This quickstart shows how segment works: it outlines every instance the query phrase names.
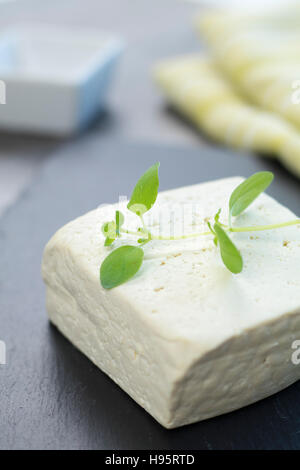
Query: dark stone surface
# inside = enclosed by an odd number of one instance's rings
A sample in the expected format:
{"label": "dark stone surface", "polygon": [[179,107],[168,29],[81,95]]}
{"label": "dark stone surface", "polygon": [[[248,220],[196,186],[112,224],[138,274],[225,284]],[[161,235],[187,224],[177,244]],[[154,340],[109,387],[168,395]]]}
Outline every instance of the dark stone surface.
{"label": "dark stone surface", "polygon": [[0,367],[0,448],[125,449],[300,449],[300,424],[299,383],[274,396],[235,412],[193,425],[169,431],[159,425],[125,393],[68,342],[47,320],[44,302],[44,289],[40,276],[40,265],[43,247],[49,238],[61,225],[101,203],[116,201],[119,194],[129,194],[139,175],[155,161],[161,161],[161,190],[231,175],[247,175],[263,169],[272,169],[277,176],[269,192],[295,211],[299,209],[299,182],[277,165],[267,160],[235,154],[211,148],[193,149],[162,147],[118,142],[108,143],[95,131],[47,161],[33,186],[25,192],[19,202],[7,212],[0,222],[0,338],[7,344],[7,364]]}

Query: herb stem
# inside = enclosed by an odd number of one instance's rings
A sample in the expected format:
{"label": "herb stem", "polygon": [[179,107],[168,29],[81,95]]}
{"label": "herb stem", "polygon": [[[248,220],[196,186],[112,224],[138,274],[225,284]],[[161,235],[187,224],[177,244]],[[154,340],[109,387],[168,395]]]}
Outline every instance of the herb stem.
{"label": "herb stem", "polygon": [[[166,241],[171,240],[179,240],[192,238],[196,238],[200,236],[206,236],[211,234],[210,230],[205,232],[193,233],[185,235],[177,236],[166,236],[156,235],[150,234],[152,240],[164,240]],[[120,232],[136,236],[141,236],[141,233],[134,231],[132,231],[125,229],[120,228]],[[151,233],[148,230],[147,233]]]}
{"label": "herb stem", "polygon": [[140,238],[141,234],[141,233],[134,231],[133,231],[126,229],[122,229],[121,227],[120,232],[127,234],[133,235],[135,236],[139,236]]}
{"label": "herb stem", "polygon": [[140,215],[140,219],[142,223],[143,229],[145,233],[150,233],[146,226],[144,219],[142,215]]}
{"label": "herb stem", "polygon": [[[224,228],[225,231],[240,233],[243,232],[247,232],[264,231],[292,226],[300,224],[300,219],[289,221],[278,224],[274,224],[258,226],[242,227],[230,227],[223,224],[219,224]],[[176,236],[172,236],[152,235],[143,223],[143,228],[147,234],[150,234],[151,239],[156,240],[166,240],[164,241],[173,240],[180,240],[200,237],[201,236],[207,236],[212,234],[211,231],[200,232],[192,233],[186,235]],[[140,237],[141,233],[121,228],[120,232]]]}
{"label": "herb stem", "polygon": [[232,224],[231,211],[229,211],[229,216],[228,220],[229,228],[230,230],[232,228]]}
{"label": "herb stem", "polygon": [[281,228],[300,224],[300,218],[295,220],[278,224],[274,224],[258,226],[244,227],[233,227],[227,229],[231,232],[248,232],[259,231],[263,231]]}

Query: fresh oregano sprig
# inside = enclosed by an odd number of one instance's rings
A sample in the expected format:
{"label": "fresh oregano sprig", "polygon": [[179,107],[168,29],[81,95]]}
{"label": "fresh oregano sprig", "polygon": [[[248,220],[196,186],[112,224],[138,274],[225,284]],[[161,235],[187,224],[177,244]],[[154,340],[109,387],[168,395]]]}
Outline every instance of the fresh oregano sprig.
{"label": "fresh oregano sprig", "polygon": [[220,222],[221,209],[214,215],[214,224],[207,222],[209,230],[205,232],[191,234],[174,237],[156,236],[152,234],[144,222],[143,215],[152,208],[157,198],[159,183],[158,171],[160,163],[156,163],[147,170],[138,181],[133,191],[127,208],[139,217],[141,225],[136,231],[127,230],[124,226],[124,216],[118,209],[115,214],[115,220],[104,223],[102,229],[105,239],[104,245],[108,247],[112,245],[117,238],[127,234],[137,236],[137,245],[124,245],[112,251],[104,260],[100,268],[100,280],[103,288],[110,289],[126,282],[138,272],[143,263],[144,255],[143,246],[153,240],[179,240],[211,235],[215,244],[220,250],[221,259],[228,270],[235,274],[241,273],[243,266],[242,255],[229,236],[230,233],[261,231],[275,229],[300,224],[300,219],[277,224],[247,227],[232,227],[232,218],[241,215],[257,197],[268,188],[275,176],[270,172],[260,172],[251,176],[240,184],[232,193],[229,200],[229,215],[228,226]]}

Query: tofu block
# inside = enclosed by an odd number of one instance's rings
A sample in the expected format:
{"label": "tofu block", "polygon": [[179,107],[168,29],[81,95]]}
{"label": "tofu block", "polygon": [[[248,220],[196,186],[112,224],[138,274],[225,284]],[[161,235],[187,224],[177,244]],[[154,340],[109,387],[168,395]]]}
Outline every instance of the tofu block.
{"label": "tofu block", "polygon": [[[101,227],[104,222],[113,219],[116,208],[124,212],[126,228],[135,229],[139,223],[137,217],[126,209],[126,202],[98,208],[67,224],[54,235],[45,248],[42,267],[43,277],[46,284],[46,305],[51,322],[82,352],[166,428],[174,428],[232,411],[262,399],[288,386],[300,378],[300,368],[291,362],[293,340],[300,339],[300,227],[296,226],[263,232],[233,233],[232,238],[244,256],[244,270],[235,276],[225,268],[210,235],[177,241],[152,241],[144,247],[145,259],[141,269],[128,283],[106,291],[99,282],[99,269],[103,260],[113,248],[105,247]],[[148,214],[147,223],[153,234],[190,233],[207,230],[206,219],[212,219],[221,206],[221,221],[227,221],[229,196],[243,178],[235,177],[177,189],[160,193],[155,205]],[[284,222],[296,218],[293,213],[264,193],[233,224],[244,226]],[[127,234],[117,245],[129,243]]]}

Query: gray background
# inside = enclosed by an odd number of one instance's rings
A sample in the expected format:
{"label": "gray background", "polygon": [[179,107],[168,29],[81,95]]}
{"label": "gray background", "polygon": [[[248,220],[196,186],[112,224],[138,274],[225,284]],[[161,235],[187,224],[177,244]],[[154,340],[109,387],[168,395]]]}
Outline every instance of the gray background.
{"label": "gray background", "polygon": [[[193,16],[199,10],[199,6],[178,0],[19,0],[0,4],[0,29],[19,22],[38,22],[84,28],[93,28],[115,32],[123,37],[127,46],[120,62],[108,100],[108,114],[96,124],[104,134],[111,133],[131,141],[155,142],[165,144],[172,143],[190,146],[199,144],[201,138],[190,128],[163,108],[163,100],[153,83],[151,75],[153,65],[158,59],[199,50],[200,43],[193,30]],[[66,141],[32,136],[9,135],[0,132],[0,215],[30,181],[44,159],[61,147],[67,148],[71,143],[70,139]]]}

